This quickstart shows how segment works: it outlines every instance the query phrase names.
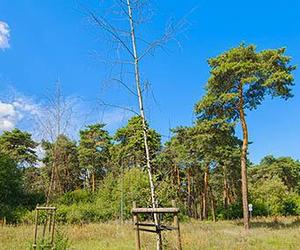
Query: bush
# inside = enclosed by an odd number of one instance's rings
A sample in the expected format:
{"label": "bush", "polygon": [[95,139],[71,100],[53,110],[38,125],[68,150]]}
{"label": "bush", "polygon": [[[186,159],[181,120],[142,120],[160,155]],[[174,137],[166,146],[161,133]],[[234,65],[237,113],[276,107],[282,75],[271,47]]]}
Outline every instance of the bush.
{"label": "bush", "polygon": [[300,213],[300,196],[294,193],[289,193],[285,199],[284,202],[284,211],[283,215],[299,215]]}
{"label": "bush", "polygon": [[7,205],[1,205],[0,203],[0,218],[6,218],[7,223],[14,224],[18,224],[16,223],[22,222],[23,219],[22,218],[28,213],[28,209],[25,208],[21,206],[16,207]]}
{"label": "bush", "polygon": [[[136,201],[138,206],[143,207],[147,207],[151,205],[149,182],[147,173],[139,168],[132,168],[124,172],[124,174],[116,177],[112,174],[108,175],[101,184],[100,190],[93,194],[85,190],[78,190],[64,194],[63,196],[57,198],[54,205],[58,207],[56,218],[58,223],[67,223],[74,224],[94,222],[101,222],[116,219],[130,219],[131,217],[132,202]],[[176,191],[171,188],[168,182],[161,182],[157,192],[160,203],[163,206],[171,206],[171,200],[175,197]],[[26,214],[23,219],[24,222],[34,222],[34,211]],[[40,222],[43,221],[41,217]]]}
{"label": "bush", "polygon": [[299,199],[299,195],[293,193],[288,191],[288,188],[284,184],[279,178],[272,178],[274,179],[261,180],[254,184],[256,185],[251,186],[249,190],[250,190],[251,202],[252,200],[254,210],[253,211],[253,215],[263,216],[270,215],[294,215],[299,214],[299,206],[300,204]]}
{"label": "bush", "polygon": [[120,175],[117,179],[112,175],[107,177],[103,183],[97,195],[96,201],[96,205],[100,212],[100,220],[107,220],[120,218],[127,219],[131,218],[131,214],[132,202],[136,201],[138,206],[145,206],[149,205],[150,200],[149,191],[149,185],[148,178],[147,174],[140,169],[136,168],[132,168],[132,169],[125,171],[123,175]]}
{"label": "bush", "polygon": [[54,203],[58,204],[71,205],[75,203],[86,203],[93,202],[94,200],[94,194],[89,191],[84,189],[80,189],[74,191],[68,192],[61,196],[57,198],[55,202]]}
{"label": "bush", "polygon": [[217,208],[217,218],[220,220],[229,219],[233,219],[242,218],[243,216],[242,211],[242,204],[241,202],[237,202],[230,205],[228,205],[227,209],[223,208],[225,207]]}

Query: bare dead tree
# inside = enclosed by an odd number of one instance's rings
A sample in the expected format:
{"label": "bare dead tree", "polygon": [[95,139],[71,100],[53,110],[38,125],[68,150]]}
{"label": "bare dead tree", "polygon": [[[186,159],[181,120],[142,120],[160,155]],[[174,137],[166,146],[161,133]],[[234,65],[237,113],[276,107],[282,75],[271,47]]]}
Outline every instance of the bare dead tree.
{"label": "bare dead tree", "polygon": [[49,187],[46,196],[46,203],[48,204],[50,201],[54,191],[59,187],[59,173],[58,166],[56,160],[59,156],[59,153],[56,146],[56,142],[57,138],[61,135],[68,135],[69,131],[72,127],[74,112],[75,100],[66,98],[62,93],[61,86],[60,82],[58,80],[55,85],[55,91],[47,93],[44,98],[45,102],[43,107],[41,108],[40,113],[36,118],[39,126],[40,136],[42,139],[51,143],[51,151],[52,161]]}
{"label": "bare dead tree", "polygon": [[[128,14],[129,21],[130,25],[130,29],[132,45],[134,63],[135,75],[136,86],[139,105],[140,113],[141,119],[142,117],[143,134],[145,147],[146,159],[147,169],[149,177],[150,186],[151,194],[152,207],[155,208],[156,206],[156,196],[153,178],[149,147],[148,141],[146,120],[144,110],[143,95],[142,97],[141,84],[139,66],[139,58],[137,50],[137,45],[136,41],[135,30],[132,11],[130,0],[127,0]],[[161,249],[162,245],[162,241],[160,232],[157,235],[157,249]],[[159,225],[158,216],[157,214],[154,214],[154,220],[156,225],[158,226]]]}
{"label": "bare dead tree", "polygon": [[[117,76],[114,75],[109,79],[118,83],[127,90],[127,92],[134,96],[138,102],[139,112],[134,111],[130,108],[125,108],[140,116],[142,120],[142,124],[146,161],[146,166],[149,178],[151,198],[151,203],[153,208],[157,208],[157,200],[151,160],[148,139],[148,135],[147,120],[145,114],[143,95],[144,88],[140,69],[141,61],[148,55],[152,55],[159,48],[164,49],[164,46],[171,40],[175,40],[177,34],[185,28],[186,24],[185,18],[175,23],[170,21],[163,34],[159,39],[150,42],[138,33],[136,28],[148,21],[151,16],[148,6],[151,1],[143,0],[112,0],[112,5],[108,7],[103,1],[102,3],[105,13],[99,14],[88,9],[87,12],[90,19],[109,37],[111,44],[115,45],[109,53],[110,54],[115,53],[116,57],[112,60],[106,60],[105,62],[114,66],[118,64],[120,71]],[[154,222],[157,228],[157,249],[162,249],[162,240],[159,228],[159,219],[157,214],[154,214]],[[135,85],[135,89],[127,83],[134,79]],[[109,105],[112,106],[121,107],[117,105]],[[125,66],[129,71],[124,70]],[[128,79],[125,78],[129,75]]]}

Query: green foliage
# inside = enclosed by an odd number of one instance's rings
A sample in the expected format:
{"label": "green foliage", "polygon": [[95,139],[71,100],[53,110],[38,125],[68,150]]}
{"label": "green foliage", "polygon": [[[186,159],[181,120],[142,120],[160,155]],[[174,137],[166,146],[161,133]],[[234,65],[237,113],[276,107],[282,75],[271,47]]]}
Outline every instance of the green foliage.
{"label": "green foliage", "polygon": [[[96,193],[92,193],[86,190],[78,190],[67,193],[58,198],[54,201],[54,205],[58,208],[56,216],[57,223],[62,223],[75,224],[105,221],[117,219],[131,219],[132,202],[136,201],[139,207],[149,207],[151,203],[149,195],[149,183],[147,174],[139,168],[131,168],[118,176],[114,176],[112,173],[107,176],[102,183],[100,188]],[[171,206],[171,199],[175,197],[175,192],[169,182],[165,181],[159,183],[158,196],[161,206]],[[33,211],[26,214],[23,218],[23,222],[30,223],[34,223],[34,211]],[[42,215],[40,218],[40,223],[46,218]]]}
{"label": "green foliage", "polygon": [[103,178],[109,169],[110,163],[110,149],[112,145],[111,138],[106,130],[103,129],[105,125],[103,124],[93,124],[95,125],[90,125],[84,130],[80,130],[80,139],[78,151],[79,155],[80,166],[83,172],[86,176],[86,178],[89,178],[89,173],[91,172],[97,176]]}
{"label": "green foliage", "polygon": [[292,73],[296,67],[290,64],[291,58],[285,55],[285,49],[280,49],[266,50],[258,52],[255,46],[251,45],[247,46],[244,43],[239,46],[231,49],[214,58],[209,59],[208,63],[210,67],[210,77],[207,83],[205,96],[196,104],[195,111],[199,120],[208,120],[221,119],[228,122],[237,121],[241,122],[243,138],[240,162],[241,166],[242,193],[245,227],[248,227],[248,217],[247,206],[248,200],[247,170],[248,132],[245,110],[251,110],[255,109],[260,105],[267,95],[287,99],[292,96],[291,89],[294,80]]}
{"label": "green foliage", "polygon": [[220,220],[230,220],[240,218],[242,218],[243,214],[242,213],[242,203],[238,201],[232,204],[229,204],[227,208],[225,208],[221,206],[218,207],[217,212],[217,218]]}
{"label": "green foliage", "polygon": [[[101,183],[99,190],[93,193],[88,190],[77,190],[69,192],[61,196],[54,200],[54,205],[58,207],[57,214],[57,223],[77,224],[95,222],[101,222],[118,219],[131,219],[131,214],[132,202],[136,201],[139,207],[146,207],[150,206],[149,185],[147,173],[140,168],[130,168],[117,175],[113,172],[107,175]],[[282,163],[282,158],[274,159],[271,161],[262,160],[263,164],[249,169],[250,195],[250,201],[254,206],[253,216],[282,215],[300,215],[300,198],[299,193],[291,190],[296,190],[294,186],[290,188],[276,175],[274,175],[274,162],[278,161]],[[211,169],[211,175],[210,184],[216,197],[218,219],[233,219],[242,217],[241,201],[240,198],[224,207],[222,197],[223,188],[222,183],[222,172],[220,168]],[[157,192],[158,199],[161,206],[171,206],[171,200],[176,199],[177,203],[181,210],[181,219],[186,219],[188,214],[186,203],[177,193],[177,187],[172,184],[172,177],[161,180],[157,180],[158,185]],[[23,216],[23,222],[28,222],[32,223],[34,220],[34,212],[30,212]],[[230,176],[227,181],[236,181],[237,176]],[[289,164],[285,167],[290,168],[296,167],[292,164]],[[20,217],[26,211],[19,210]],[[285,173],[293,173],[293,171],[287,169]],[[183,179],[181,185],[185,185]],[[41,223],[44,217],[41,216]],[[230,170],[228,174],[233,174]],[[235,183],[238,187],[240,183]]]}
{"label": "green foliage", "polygon": [[41,204],[43,203],[45,199],[45,195],[48,189],[47,189],[49,185],[49,177],[47,174],[47,169],[43,166],[39,167],[29,167],[23,170],[23,177],[22,175],[23,183],[23,188],[27,195],[26,199],[28,204],[33,204],[34,207],[37,203]]}
{"label": "green foliage", "polygon": [[[162,148],[160,135],[146,124],[151,159],[158,198],[161,206],[171,206],[170,201],[176,198],[183,212],[191,216],[198,217],[201,205],[213,202],[217,207],[218,218],[236,218],[241,216],[241,170],[239,162],[243,163],[243,183],[246,183],[246,161],[248,141],[247,125],[244,116],[244,111],[255,109],[262,103],[266,96],[286,98],[292,97],[293,76],[294,66],[290,64],[291,58],[285,55],[285,49],[257,51],[255,46],[243,44],[209,60],[210,72],[205,96],[196,104],[195,109],[198,119],[192,127],[179,127],[173,130],[173,137]],[[10,132],[4,132],[0,137],[0,217],[7,216],[16,222],[22,215],[25,221],[32,221],[32,213],[27,213],[27,209],[32,210],[37,203],[42,203],[50,185],[52,203],[59,207],[57,217],[59,222],[68,223],[78,223],[110,220],[111,219],[129,219],[133,200],[143,207],[150,206],[149,181],[144,168],[146,163],[143,126],[141,116],[134,116],[129,120],[127,125],[119,129],[112,138],[101,123],[92,124],[80,131],[79,145],[64,135],[59,135],[54,143],[42,142],[45,153],[42,167],[36,169],[34,165],[37,161],[35,150],[38,144],[33,141],[30,134],[16,129]],[[277,158],[268,155],[258,166],[249,169],[250,196],[255,215],[280,215],[299,214],[300,178],[300,162],[287,157]],[[238,120],[243,120],[243,150],[241,150],[242,143],[235,135],[235,127]],[[18,166],[26,167],[21,171]]]}
{"label": "green foliage", "polygon": [[254,167],[249,169],[249,173],[251,176],[251,180],[253,183],[258,181],[262,179],[271,179],[276,177],[280,179],[288,189],[290,191],[296,192],[300,194],[300,162],[289,157],[283,157],[275,158],[272,156],[267,156],[262,159],[260,164]]}
{"label": "green foliage", "polygon": [[[56,228],[54,237],[53,248],[51,245],[51,240],[50,236],[48,237],[38,239],[36,247],[37,250],[68,250],[71,244],[69,239],[66,233],[62,230],[58,228]],[[34,249],[33,246],[33,242],[31,241],[27,244],[29,245],[28,249]]]}
{"label": "green foliage", "polygon": [[21,166],[31,166],[35,164],[37,160],[37,157],[35,149],[38,145],[37,143],[32,140],[31,135],[31,134],[22,131],[18,129],[14,129],[11,131],[5,131],[0,137],[0,151],[2,154],[6,154],[10,156],[11,159],[15,160],[15,162]]}
{"label": "green foliage", "polygon": [[279,178],[272,178],[274,179],[261,180],[257,182],[252,186],[250,186],[250,192],[254,207],[254,215],[295,215],[297,212],[297,208],[300,204],[300,203],[297,204],[297,200],[299,201],[299,195],[294,194],[288,192],[288,188],[284,184]]}
{"label": "green foliage", "polygon": [[45,151],[45,156],[43,160],[48,172],[49,180],[51,175],[53,168],[55,169],[53,177],[57,186],[53,187],[53,190],[56,190],[57,193],[63,193],[74,190],[80,187],[82,182],[81,183],[80,177],[81,173],[79,165],[78,152],[76,143],[64,135],[60,135],[54,143],[47,142],[43,141],[42,145]]}
{"label": "green foliage", "polygon": [[255,207],[254,212],[257,215],[294,215],[299,214],[300,210],[300,162],[288,157],[282,157],[276,158],[272,156],[267,156],[262,159],[260,164],[249,169],[250,194]]}
{"label": "green foliage", "polygon": [[85,189],[79,189],[77,190],[71,191],[66,193],[62,196],[58,197],[54,202],[56,203],[54,204],[63,204],[68,205],[82,203],[88,203],[93,201],[95,197],[95,195],[87,190]]}
{"label": "green foliage", "polygon": [[23,216],[27,213],[29,209],[33,209],[36,203],[44,201],[44,195],[40,193],[28,192],[24,187],[23,172],[25,172],[18,167],[16,162],[8,156],[0,153],[0,219],[5,217],[8,223],[16,223],[21,221]]}
{"label": "green foliage", "polygon": [[266,95],[271,95],[273,98],[278,96],[286,99],[292,96],[291,91],[291,87],[294,79],[291,73],[296,67],[290,64],[291,58],[285,55],[285,48],[264,50],[259,52],[256,51],[256,47],[252,45],[247,46],[243,44],[235,48],[231,49],[216,57],[208,60],[209,66],[211,67],[210,76],[207,85],[207,93],[201,101],[197,103],[195,110],[198,115],[202,117],[210,117],[219,116],[234,119],[239,118],[239,109],[256,109],[262,102]]}
{"label": "green foliage", "polygon": [[[119,129],[116,133],[114,138],[117,144],[114,147],[114,152],[115,156],[118,160],[118,163],[122,163],[120,165],[131,167],[144,166],[146,161],[145,152],[145,147],[144,143],[143,132],[142,120],[140,116],[135,116],[130,119],[125,127]],[[154,129],[149,129],[147,124],[147,132],[150,154],[151,159],[155,158],[154,157],[155,153],[157,153],[161,146],[161,137]]]}
{"label": "green foliage", "polygon": [[8,222],[17,222],[24,209],[20,206],[22,203],[24,195],[22,189],[22,172],[17,166],[16,162],[6,155],[0,152],[0,218],[6,217]]}
{"label": "green foliage", "polygon": [[55,234],[54,247],[55,245],[54,250],[65,250],[70,248],[71,243],[66,233],[62,230],[58,228],[57,227]]}
{"label": "green foliage", "polygon": [[17,166],[16,162],[6,155],[2,153],[0,153],[0,203],[4,203],[10,205],[12,205],[18,203],[17,197],[20,197],[22,188],[22,172]]}
{"label": "green foliage", "polygon": [[[127,170],[116,179],[112,176],[108,177],[108,182],[105,183],[99,191],[98,196],[96,203],[100,209],[107,211],[112,210],[111,217],[118,218],[122,217],[128,219],[131,215],[132,202],[135,201],[141,206],[147,206],[149,203],[150,194],[149,196],[149,183],[147,174],[141,170],[137,168],[131,168],[133,169]],[[111,182],[115,182],[114,184]]]}

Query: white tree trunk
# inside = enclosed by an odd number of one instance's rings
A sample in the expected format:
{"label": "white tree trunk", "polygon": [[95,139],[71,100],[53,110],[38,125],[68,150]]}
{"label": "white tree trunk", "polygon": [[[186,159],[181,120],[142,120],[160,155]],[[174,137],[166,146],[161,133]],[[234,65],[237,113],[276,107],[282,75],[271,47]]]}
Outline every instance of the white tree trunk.
{"label": "white tree trunk", "polygon": [[[144,109],[143,98],[141,88],[141,84],[139,68],[139,60],[136,41],[134,25],[130,0],[127,0],[128,11],[129,23],[130,21],[132,47],[134,59],[135,75],[135,79],[137,91],[139,106],[140,111],[140,115],[142,119],[143,132],[144,142],[146,157],[146,162],[150,185],[152,206],[154,209],[157,205],[156,204],[156,199],[155,188],[153,179],[151,162],[148,142],[147,133],[147,128],[145,114]],[[163,249],[162,248],[162,242],[161,235],[160,231],[158,231],[157,236],[157,250]],[[159,224],[158,214],[154,213],[154,222],[158,228]]]}

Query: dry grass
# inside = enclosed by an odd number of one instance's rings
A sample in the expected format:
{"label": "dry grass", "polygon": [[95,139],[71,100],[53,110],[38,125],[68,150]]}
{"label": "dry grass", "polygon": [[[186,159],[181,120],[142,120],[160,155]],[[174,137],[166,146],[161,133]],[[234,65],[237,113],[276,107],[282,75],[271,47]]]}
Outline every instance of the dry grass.
{"label": "dry grass", "polygon": [[[249,232],[245,232],[240,222],[235,221],[205,222],[194,221],[187,223],[181,223],[181,229],[182,233],[183,249],[193,249],[197,250],[204,249],[228,249],[232,250],[236,249],[300,249],[300,220],[294,217],[293,218],[263,219],[263,218],[254,220],[252,224],[252,228]],[[134,249],[134,232],[130,223],[124,224],[120,224],[116,222],[110,222],[112,223],[92,224],[81,226],[63,226],[62,229],[67,233],[71,243],[70,249],[75,250],[95,250],[106,249],[119,250]],[[14,250],[28,249],[30,240],[33,236],[33,226],[25,226],[11,227],[8,226],[4,227],[0,227],[0,250]],[[154,249],[155,243],[155,236],[148,233],[142,233],[142,239],[143,249]],[[172,233],[165,233],[165,239],[166,249],[175,249],[175,235]]]}

